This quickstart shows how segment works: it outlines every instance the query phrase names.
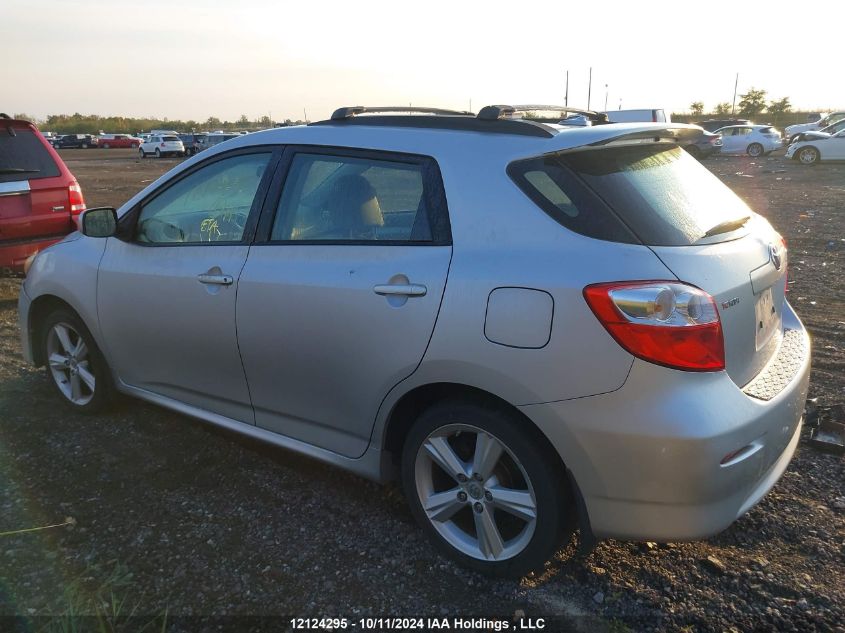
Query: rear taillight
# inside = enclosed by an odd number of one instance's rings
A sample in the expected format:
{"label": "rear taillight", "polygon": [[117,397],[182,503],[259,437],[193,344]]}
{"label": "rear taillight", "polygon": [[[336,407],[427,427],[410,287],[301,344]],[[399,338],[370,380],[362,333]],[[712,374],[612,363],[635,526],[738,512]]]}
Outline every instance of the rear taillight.
{"label": "rear taillight", "polygon": [[161,147],[165,147],[165,142],[161,142]]}
{"label": "rear taillight", "polygon": [[77,182],[74,181],[68,188],[68,193],[69,207],[72,215],[77,215],[86,209],[86,205],[80,187]]}
{"label": "rear taillight", "polygon": [[586,301],[600,322],[621,346],[635,356],[647,361],[668,367],[689,371],[719,371],[725,368],[724,345],[720,319],[715,302],[709,294],[695,287],[671,281],[639,281],[596,284],[586,287],[583,292]]}

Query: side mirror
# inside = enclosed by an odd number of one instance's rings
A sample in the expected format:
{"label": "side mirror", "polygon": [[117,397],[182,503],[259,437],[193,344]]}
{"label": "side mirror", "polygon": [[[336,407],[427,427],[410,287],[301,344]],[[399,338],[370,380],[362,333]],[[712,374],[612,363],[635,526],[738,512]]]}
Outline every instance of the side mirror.
{"label": "side mirror", "polygon": [[115,236],[117,230],[117,218],[116,209],[109,207],[101,207],[85,210],[81,216],[80,226],[82,234],[89,237],[103,238]]}

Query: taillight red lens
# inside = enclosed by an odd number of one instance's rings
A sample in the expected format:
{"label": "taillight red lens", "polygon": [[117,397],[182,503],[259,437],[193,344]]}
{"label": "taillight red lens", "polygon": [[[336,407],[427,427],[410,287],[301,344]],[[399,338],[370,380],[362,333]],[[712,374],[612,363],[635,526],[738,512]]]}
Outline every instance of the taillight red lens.
{"label": "taillight red lens", "polygon": [[601,323],[621,346],[636,357],[663,366],[689,371],[719,371],[725,368],[724,344],[719,315],[713,298],[704,291],[689,285],[670,281],[638,281],[596,284],[586,287],[583,292],[586,301]]}
{"label": "taillight red lens", "polygon": [[74,181],[68,188],[68,193],[69,207],[72,215],[77,215],[86,209],[86,205],[80,187],[77,182]]}

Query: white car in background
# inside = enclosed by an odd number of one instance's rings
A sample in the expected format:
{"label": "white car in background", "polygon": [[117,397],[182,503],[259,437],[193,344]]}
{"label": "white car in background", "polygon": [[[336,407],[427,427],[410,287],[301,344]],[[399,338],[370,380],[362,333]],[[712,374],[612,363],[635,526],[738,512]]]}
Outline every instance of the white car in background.
{"label": "white car in background", "polygon": [[156,158],[168,155],[181,156],[185,155],[185,148],[178,136],[169,134],[161,135],[153,134],[140,145],[139,151],[141,158],[145,158],[147,155],[154,154]]}
{"label": "white car in background", "polygon": [[789,126],[784,129],[784,136],[791,144],[796,135],[802,132],[821,130],[826,127],[831,125],[841,120],[845,119],[845,111],[838,111],[829,113],[818,120],[814,122],[810,122],[802,124],[797,124]]}
{"label": "white car in background", "polygon": [[722,154],[746,154],[752,157],[757,157],[768,154],[781,146],[781,135],[772,125],[751,125],[739,125],[723,127],[715,132],[722,135]]}
{"label": "white car in background", "polygon": [[831,136],[821,136],[804,140],[791,144],[786,151],[786,157],[797,160],[802,164],[811,165],[815,164],[822,160],[845,160],[845,129]]}

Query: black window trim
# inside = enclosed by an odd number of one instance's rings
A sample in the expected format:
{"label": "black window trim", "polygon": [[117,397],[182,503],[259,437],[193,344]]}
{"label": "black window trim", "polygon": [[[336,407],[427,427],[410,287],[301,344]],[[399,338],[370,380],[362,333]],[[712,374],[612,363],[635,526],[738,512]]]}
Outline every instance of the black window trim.
{"label": "black window trim", "polygon": [[[284,150],[284,146],[266,144],[238,148],[210,156],[181,172],[148,194],[119,219],[116,237],[121,240],[138,246],[155,248],[164,247],[177,247],[181,248],[196,247],[249,245],[253,243],[266,198]],[[225,159],[242,155],[270,153],[270,158],[252,202],[242,239],[237,241],[187,242],[140,242],[135,239],[135,230],[142,208],[176,184],[203,168]]]}
{"label": "black window trim", "polygon": [[[274,245],[355,246],[452,246],[452,238],[447,199],[438,162],[431,156],[383,150],[375,150],[323,145],[287,145],[278,164],[272,186],[266,196],[253,245],[264,246]],[[423,195],[426,199],[426,208],[429,214],[428,218],[433,240],[270,240],[271,232],[294,157],[299,154],[314,154],[342,158],[357,158],[388,162],[421,165],[423,173]]]}

